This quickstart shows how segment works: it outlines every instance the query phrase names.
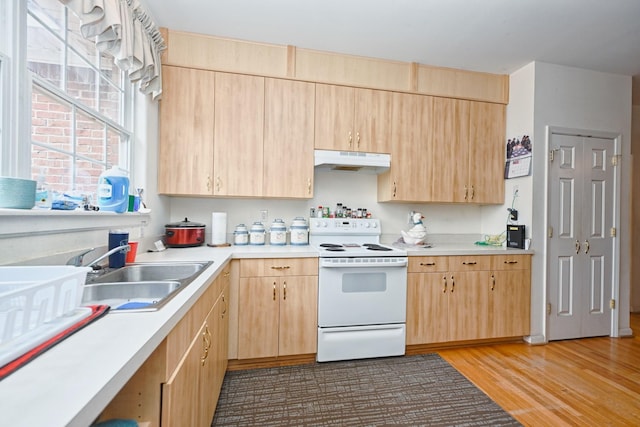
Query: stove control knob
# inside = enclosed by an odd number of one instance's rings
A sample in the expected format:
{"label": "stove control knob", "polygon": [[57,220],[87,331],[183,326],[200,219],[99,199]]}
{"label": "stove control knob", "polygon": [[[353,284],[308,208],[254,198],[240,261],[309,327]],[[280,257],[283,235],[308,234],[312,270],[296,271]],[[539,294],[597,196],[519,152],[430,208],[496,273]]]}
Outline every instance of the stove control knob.
{"label": "stove control knob", "polygon": [[372,226],[373,228],[377,228],[377,223],[376,222],[372,222]]}
{"label": "stove control knob", "polygon": [[370,228],[371,224],[369,222],[365,222],[364,225],[365,228]]}

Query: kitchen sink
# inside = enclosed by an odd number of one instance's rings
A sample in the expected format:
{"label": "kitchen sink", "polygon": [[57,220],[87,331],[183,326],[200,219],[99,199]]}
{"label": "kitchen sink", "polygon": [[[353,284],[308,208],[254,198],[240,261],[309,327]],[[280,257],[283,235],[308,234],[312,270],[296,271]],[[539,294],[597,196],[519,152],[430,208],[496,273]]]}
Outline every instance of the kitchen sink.
{"label": "kitchen sink", "polygon": [[101,304],[110,306],[112,312],[142,312],[155,311],[159,309],[195,279],[212,262],[184,263],[145,263],[133,264],[95,276],[89,274],[84,287],[82,301],[83,305]]}
{"label": "kitchen sink", "polygon": [[200,271],[211,264],[211,262],[203,262],[201,263],[149,263],[131,264],[124,267],[107,272],[101,275],[97,275],[93,278],[91,273],[88,275],[87,284],[98,283],[129,282],[156,281],[179,281],[195,277]]}

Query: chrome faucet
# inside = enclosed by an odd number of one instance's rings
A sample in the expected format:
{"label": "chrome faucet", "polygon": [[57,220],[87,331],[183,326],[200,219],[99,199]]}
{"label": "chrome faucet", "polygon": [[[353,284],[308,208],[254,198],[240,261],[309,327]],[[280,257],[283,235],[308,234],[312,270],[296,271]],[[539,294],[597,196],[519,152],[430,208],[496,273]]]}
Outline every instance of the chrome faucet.
{"label": "chrome faucet", "polygon": [[[127,252],[130,250],[130,246],[127,244],[125,244],[112,249],[107,252],[106,253],[87,264],[86,267],[94,267],[98,263],[106,258],[111,255],[122,251]],[[96,248],[92,248],[85,251],[80,254],[73,257],[67,261],[67,265],[82,266],[83,258],[87,253],[92,252]]]}

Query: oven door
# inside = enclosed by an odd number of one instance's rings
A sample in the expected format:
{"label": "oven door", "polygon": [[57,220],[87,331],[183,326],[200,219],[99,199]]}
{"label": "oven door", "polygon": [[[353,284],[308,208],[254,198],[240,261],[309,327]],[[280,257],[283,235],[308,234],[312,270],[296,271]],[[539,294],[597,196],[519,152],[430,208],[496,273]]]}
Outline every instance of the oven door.
{"label": "oven door", "polygon": [[396,323],[404,323],[406,319],[407,257],[381,257],[379,258],[321,258],[319,272],[318,307],[318,324],[320,328],[327,327],[369,325]]}

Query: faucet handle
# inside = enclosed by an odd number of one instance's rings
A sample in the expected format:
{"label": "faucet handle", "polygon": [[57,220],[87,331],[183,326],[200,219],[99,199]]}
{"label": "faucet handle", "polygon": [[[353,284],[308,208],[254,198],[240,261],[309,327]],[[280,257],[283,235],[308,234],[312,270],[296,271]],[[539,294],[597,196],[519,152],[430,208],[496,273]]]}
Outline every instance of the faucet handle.
{"label": "faucet handle", "polygon": [[67,261],[66,265],[72,265],[78,267],[82,266],[83,260],[84,255],[93,251],[96,248],[90,248],[85,250],[79,254],[71,258]]}

